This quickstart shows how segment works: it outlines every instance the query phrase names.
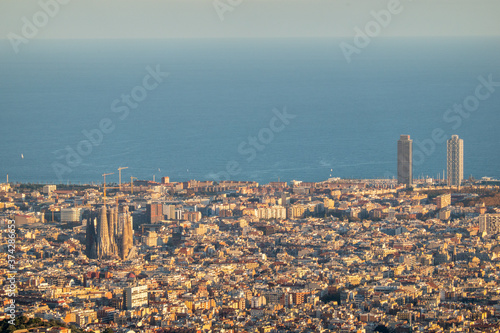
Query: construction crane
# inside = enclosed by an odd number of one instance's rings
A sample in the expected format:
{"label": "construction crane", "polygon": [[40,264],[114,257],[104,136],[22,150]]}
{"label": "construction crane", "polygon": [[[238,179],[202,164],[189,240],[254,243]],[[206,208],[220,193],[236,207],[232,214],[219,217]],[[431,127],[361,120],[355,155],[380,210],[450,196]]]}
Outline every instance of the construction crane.
{"label": "construction crane", "polygon": [[119,189],[121,192],[121,170],[128,169],[128,167],[120,167],[118,168],[119,174]]}
{"label": "construction crane", "polygon": [[136,180],[138,179],[135,177],[130,177],[131,179],[131,194],[133,194],[133,179],[137,179]]}
{"label": "construction crane", "polygon": [[106,176],[114,174],[115,173],[109,173],[101,175],[104,177],[104,183],[103,192],[104,196],[103,200],[105,204],[106,198]]}

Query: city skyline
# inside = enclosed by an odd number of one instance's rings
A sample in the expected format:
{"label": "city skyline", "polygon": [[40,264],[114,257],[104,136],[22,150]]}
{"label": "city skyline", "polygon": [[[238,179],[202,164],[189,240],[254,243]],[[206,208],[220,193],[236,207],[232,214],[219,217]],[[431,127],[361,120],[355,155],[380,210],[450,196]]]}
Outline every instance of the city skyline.
{"label": "city skyline", "polygon": [[89,333],[250,332],[254,333],[427,332],[500,332],[500,111],[500,0],[0,0],[0,249],[2,303],[0,307],[0,332]]}

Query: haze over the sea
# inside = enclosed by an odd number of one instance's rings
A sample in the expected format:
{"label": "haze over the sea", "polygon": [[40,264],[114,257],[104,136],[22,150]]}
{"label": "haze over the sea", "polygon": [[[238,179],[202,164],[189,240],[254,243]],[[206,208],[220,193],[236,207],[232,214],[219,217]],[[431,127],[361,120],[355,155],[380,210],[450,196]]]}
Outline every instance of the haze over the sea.
{"label": "haze over the sea", "polygon": [[[232,161],[238,162],[241,170],[231,178],[260,181],[291,180],[319,181],[330,177],[377,178],[394,176],[396,171],[396,142],[400,134],[410,134],[414,142],[414,151],[420,149],[416,141],[429,143],[436,128],[441,128],[447,137],[457,133],[465,141],[465,175],[499,177],[499,119],[500,91],[493,92],[468,118],[462,117],[461,123],[443,119],[446,111],[473,94],[482,77],[500,81],[499,40],[492,38],[379,38],[347,63],[339,47],[339,39],[261,39],[239,40],[227,39],[179,40],[35,40],[19,55],[2,51],[0,95],[2,141],[0,175],[9,174],[12,181],[49,182],[83,182],[100,181],[102,173],[115,171],[119,166],[128,166],[127,174],[146,179],[168,175],[172,180],[211,179]],[[111,103],[144,82],[148,65],[170,74],[121,121],[122,113],[112,112]],[[111,120],[115,130],[103,136],[102,144],[93,147],[92,152],[73,167],[65,161],[66,147],[77,150],[77,145],[86,138],[82,132],[99,128],[99,122],[106,117]],[[257,137],[263,128],[269,128],[275,109],[284,110],[295,117],[269,140],[251,159],[249,136]],[[435,177],[446,168],[445,143],[437,143],[434,151],[414,168],[414,174]],[[71,167],[60,180],[54,169],[55,161]],[[238,149],[244,141],[247,152],[242,155]],[[420,148],[424,153],[432,147]]]}

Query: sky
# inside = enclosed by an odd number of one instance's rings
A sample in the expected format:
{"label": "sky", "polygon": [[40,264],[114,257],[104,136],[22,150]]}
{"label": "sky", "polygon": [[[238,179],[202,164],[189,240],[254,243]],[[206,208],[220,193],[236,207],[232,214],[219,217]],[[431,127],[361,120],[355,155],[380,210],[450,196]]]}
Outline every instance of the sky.
{"label": "sky", "polygon": [[[218,0],[10,0],[0,0],[0,38],[7,39],[14,34],[22,36],[26,24],[38,22],[39,27],[32,38],[48,39],[71,38],[101,39],[111,38],[202,38],[323,37],[345,37],[354,36],[356,27],[362,30],[374,20],[373,13],[387,12],[391,4],[395,9],[379,32],[378,36],[500,36],[500,0],[494,0]],[[41,12],[44,6],[53,11],[50,16]],[[60,7],[55,9],[54,2]]]}

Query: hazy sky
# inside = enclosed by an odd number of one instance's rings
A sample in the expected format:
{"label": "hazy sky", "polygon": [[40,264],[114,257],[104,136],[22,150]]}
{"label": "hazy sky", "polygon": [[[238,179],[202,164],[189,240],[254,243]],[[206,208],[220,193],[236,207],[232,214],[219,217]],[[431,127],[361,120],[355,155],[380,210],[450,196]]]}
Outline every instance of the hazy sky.
{"label": "hazy sky", "polygon": [[[59,12],[44,22],[44,14],[39,13],[42,3],[49,3],[57,0],[0,0],[0,38],[7,38],[9,33],[22,34],[23,17],[32,22],[37,18],[41,27],[34,38],[126,38],[215,37],[320,37],[353,36],[355,26],[363,29],[367,23],[374,20],[370,12],[388,9],[388,3],[395,0],[161,0],[58,0],[67,4],[60,4]],[[399,14],[392,15],[388,26],[381,29],[380,36],[457,36],[500,35],[500,0],[400,0]],[[214,4],[219,4],[219,14],[216,10]]]}

